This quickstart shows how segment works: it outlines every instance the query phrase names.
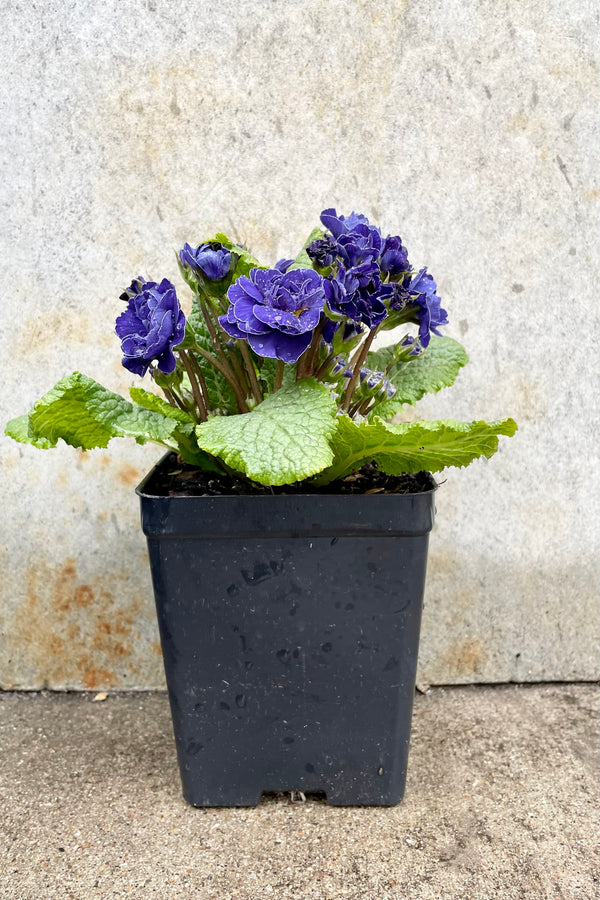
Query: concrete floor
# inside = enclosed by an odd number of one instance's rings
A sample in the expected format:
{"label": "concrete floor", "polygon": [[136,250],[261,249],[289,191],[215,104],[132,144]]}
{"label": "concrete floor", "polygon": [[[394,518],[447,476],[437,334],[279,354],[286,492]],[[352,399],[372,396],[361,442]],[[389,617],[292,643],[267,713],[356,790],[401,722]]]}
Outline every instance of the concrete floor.
{"label": "concrete floor", "polygon": [[599,896],[598,839],[598,691],[595,685],[436,688],[416,698],[407,795],[402,805],[390,809],[332,808],[319,801],[293,802],[286,796],[269,797],[255,809],[192,809],[182,800],[165,694],[112,694],[103,702],[92,702],[93,694],[0,694],[0,826],[1,830],[0,897],[12,900],[85,900],[89,898],[201,898],[207,900],[270,898],[377,900],[474,900],[524,898],[528,900],[594,900]]}

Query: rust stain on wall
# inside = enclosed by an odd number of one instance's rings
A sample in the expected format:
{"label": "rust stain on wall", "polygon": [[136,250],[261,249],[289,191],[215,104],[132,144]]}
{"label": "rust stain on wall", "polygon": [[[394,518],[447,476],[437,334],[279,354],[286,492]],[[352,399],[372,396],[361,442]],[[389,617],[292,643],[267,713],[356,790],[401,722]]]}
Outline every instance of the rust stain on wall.
{"label": "rust stain on wall", "polygon": [[133,651],[137,636],[136,625],[143,604],[141,600],[129,600],[126,607],[120,606],[118,598],[130,577],[129,571],[111,571],[110,580],[98,577],[86,580],[80,579],[74,559],[68,557],[59,568],[53,570],[48,562],[38,563],[28,571],[26,581],[26,598],[15,614],[11,632],[17,635],[18,650],[38,674],[43,672],[44,684],[57,688],[83,685],[90,690],[102,687],[118,687],[124,683],[125,677],[136,673],[137,666]]}
{"label": "rust stain on wall", "polygon": [[139,469],[129,464],[124,464],[119,469],[117,473],[117,477],[122,484],[129,487],[138,484],[142,477],[142,474]]}
{"label": "rust stain on wall", "polygon": [[449,647],[444,656],[444,662],[448,669],[451,676],[455,676],[461,678],[477,674],[480,670],[485,662],[487,656],[482,641],[472,637],[467,637],[457,641]]}

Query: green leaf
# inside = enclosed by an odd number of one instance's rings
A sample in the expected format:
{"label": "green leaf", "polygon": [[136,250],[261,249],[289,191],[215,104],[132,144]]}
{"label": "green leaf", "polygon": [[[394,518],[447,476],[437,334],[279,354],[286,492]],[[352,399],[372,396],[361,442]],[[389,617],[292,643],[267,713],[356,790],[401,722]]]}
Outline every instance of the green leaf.
{"label": "green leaf", "polygon": [[328,442],[335,429],[336,404],[326,386],[311,378],[281,389],[268,397],[251,412],[225,417],[215,417],[196,427],[196,433],[200,447],[223,460],[228,466],[263,484],[279,485],[292,483],[315,474],[331,464],[333,456]]}
{"label": "green leaf", "polygon": [[188,413],[177,407],[172,407],[167,401],[153,393],[138,387],[130,387],[130,395],[133,401],[143,408],[157,412],[169,418],[176,420],[178,424],[174,430],[172,436],[177,445],[178,452],[185,462],[199,467],[206,471],[222,472],[215,460],[198,447],[195,435],[195,421]]}
{"label": "green leaf", "polygon": [[321,228],[317,228],[313,229],[304,244],[302,249],[296,257],[294,261],[290,266],[288,271],[296,269],[313,268],[313,262],[306,252],[306,248],[315,240],[323,238],[324,234]]}
{"label": "green leaf", "polygon": [[47,449],[55,446],[48,439],[41,437],[36,437],[31,430],[29,414],[25,414],[9,421],[4,429],[6,435],[21,443],[29,443],[38,448],[43,449]]}
{"label": "green leaf", "polygon": [[338,418],[338,427],[332,442],[334,457],[332,465],[315,479],[315,485],[323,485],[359,469],[366,463],[375,461],[378,467],[388,475],[394,475],[424,471],[437,472],[448,466],[464,467],[480,456],[490,457],[497,451],[499,435],[512,436],[517,429],[516,423],[510,418],[488,423],[484,421],[462,422],[451,420],[395,424],[387,423],[377,416],[373,422],[364,421],[357,423],[347,416]]}
{"label": "green leaf", "polygon": [[247,275],[252,268],[269,268],[260,263],[258,259],[245,248],[231,240],[224,233],[217,233],[213,238],[209,238],[207,242],[218,242],[234,253],[239,257],[235,266],[232,279],[232,283],[238,279],[241,275]]}
{"label": "green leaf", "polygon": [[131,387],[129,392],[132,400],[138,405],[145,409],[160,413],[165,416],[175,419],[181,423],[188,423],[195,424],[192,416],[178,407],[171,406],[166,400],[151,392],[139,387]]}
{"label": "green leaf", "polygon": [[216,472],[222,475],[223,471],[215,458],[198,447],[195,431],[195,424],[180,424],[173,433],[173,438],[176,442],[177,446],[177,451],[185,463],[196,466],[204,471],[211,472]]}
{"label": "green leaf", "polygon": [[[432,336],[429,347],[423,355],[410,360],[393,364],[387,377],[398,390],[394,397],[379,404],[372,414],[385,419],[393,417],[405,403],[413,405],[426,393],[434,393],[453,384],[460,370],[468,361],[468,355],[460,343],[452,338]],[[367,367],[378,370],[384,370],[393,362],[394,346],[368,353]]]}
{"label": "green leaf", "polygon": [[178,422],[159,413],[137,407],[120,396],[106,389],[87,376],[77,372],[62,380],[35,404],[29,415],[30,436],[36,441],[43,439],[47,443],[36,446],[54,447],[60,438],[72,446],[87,449],[106,447],[110,439],[117,436],[132,436],[141,444],[152,441],[177,450],[173,435]]}

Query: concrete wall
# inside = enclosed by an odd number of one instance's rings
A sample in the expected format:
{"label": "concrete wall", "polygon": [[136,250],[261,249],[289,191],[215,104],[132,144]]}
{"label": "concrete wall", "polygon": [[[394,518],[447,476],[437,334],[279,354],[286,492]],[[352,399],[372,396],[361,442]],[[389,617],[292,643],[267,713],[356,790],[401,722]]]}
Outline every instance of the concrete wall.
{"label": "concrete wall", "polygon": [[[438,520],[432,539],[419,678],[427,683],[598,678],[599,518],[597,513],[599,400],[598,213],[599,59],[597,6],[590,2],[540,2],[280,0],[48,2],[32,7],[10,0],[3,7],[2,159],[3,363],[2,421],[21,413],[64,374],[78,368],[118,391],[135,382],[122,368],[113,330],[120,290],[136,275],[177,277],[173,249],[222,228],[270,261],[293,253],[326,205],[366,212],[385,229],[403,236],[415,264],[429,264],[451,317],[448,333],[464,340],[472,359],[454,388],[420,405],[420,415],[465,418],[516,416],[521,430],[491,462],[449,472],[437,498]],[[133,486],[161,452],[126,441],[84,455],[64,446],[45,453],[3,439],[0,475],[3,481],[0,682],[5,688],[149,688],[163,684],[145,548]]]}

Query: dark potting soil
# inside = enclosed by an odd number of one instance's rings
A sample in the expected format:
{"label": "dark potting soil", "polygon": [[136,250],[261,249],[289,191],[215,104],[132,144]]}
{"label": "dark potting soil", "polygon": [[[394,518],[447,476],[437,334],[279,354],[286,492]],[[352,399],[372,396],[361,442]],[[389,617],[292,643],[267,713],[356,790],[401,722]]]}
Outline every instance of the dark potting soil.
{"label": "dark potting soil", "polygon": [[365,464],[359,471],[323,487],[314,487],[301,483],[273,487],[262,485],[236,477],[212,472],[208,473],[184,463],[173,454],[162,461],[154,471],[144,489],[144,493],[160,496],[204,496],[300,494],[331,494],[420,493],[436,487],[436,483],[429,472],[389,476],[379,470],[374,463]]}

